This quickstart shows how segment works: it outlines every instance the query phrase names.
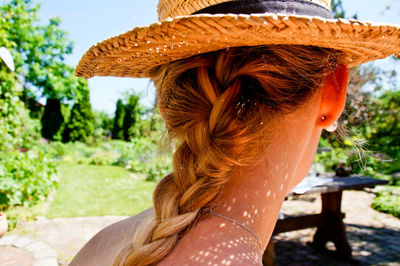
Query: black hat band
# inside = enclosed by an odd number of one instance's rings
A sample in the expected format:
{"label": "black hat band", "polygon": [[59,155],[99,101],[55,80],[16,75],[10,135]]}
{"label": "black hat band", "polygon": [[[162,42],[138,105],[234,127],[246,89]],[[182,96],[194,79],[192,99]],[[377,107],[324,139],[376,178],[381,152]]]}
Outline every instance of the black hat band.
{"label": "black hat band", "polygon": [[297,0],[232,0],[232,1],[216,4],[197,11],[192,14],[226,14],[230,13],[235,14],[255,14],[270,13],[290,15],[298,15],[317,16],[328,19],[334,19],[333,15],[331,11],[318,4],[307,1]]}

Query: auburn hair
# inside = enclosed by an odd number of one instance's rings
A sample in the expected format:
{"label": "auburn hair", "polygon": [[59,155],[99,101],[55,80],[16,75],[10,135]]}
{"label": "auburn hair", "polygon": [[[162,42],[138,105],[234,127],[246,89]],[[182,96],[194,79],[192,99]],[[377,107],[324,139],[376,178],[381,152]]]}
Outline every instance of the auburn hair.
{"label": "auburn hair", "polygon": [[177,146],[173,159],[173,172],[162,179],[157,186],[153,194],[154,215],[140,225],[131,244],[121,251],[115,260],[113,265],[145,265],[156,264],[166,257],[200,214],[202,209],[213,206],[235,167],[252,164],[261,158],[262,152],[268,144],[268,130],[269,122],[278,115],[291,112],[298,108],[319,89],[324,78],[334,65],[340,63],[341,54],[335,50],[308,46],[272,45],[274,46],[244,47],[234,48],[203,54],[158,66],[152,70],[152,79],[157,89],[157,99],[164,118],[169,136],[176,141]]}

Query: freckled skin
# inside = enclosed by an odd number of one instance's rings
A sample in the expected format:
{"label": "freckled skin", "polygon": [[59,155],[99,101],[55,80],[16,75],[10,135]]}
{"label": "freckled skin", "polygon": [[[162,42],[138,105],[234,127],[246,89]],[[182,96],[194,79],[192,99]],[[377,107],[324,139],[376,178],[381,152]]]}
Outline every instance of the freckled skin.
{"label": "freckled skin", "polygon": [[[208,216],[200,219],[181,239],[175,248],[159,265],[262,265],[262,253],[268,243],[275,225],[283,201],[288,192],[303,179],[309,170],[313,161],[322,129],[326,128],[335,122],[343,111],[346,95],[349,71],[346,65],[339,65],[331,75],[327,76],[318,93],[294,113],[277,117],[270,127],[272,140],[271,144],[265,152],[263,160],[252,166],[235,169],[232,174],[214,208],[215,212],[230,218],[252,229],[259,237],[264,247],[259,247],[258,240],[248,231],[234,223],[216,216]],[[150,210],[140,215],[132,217],[121,223],[112,225],[99,233],[81,250],[70,265],[111,265],[118,251],[128,244],[133,235],[139,220],[148,215],[152,215]],[[321,121],[321,115],[327,116],[325,120]],[[94,260],[99,263],[93,264]]]}

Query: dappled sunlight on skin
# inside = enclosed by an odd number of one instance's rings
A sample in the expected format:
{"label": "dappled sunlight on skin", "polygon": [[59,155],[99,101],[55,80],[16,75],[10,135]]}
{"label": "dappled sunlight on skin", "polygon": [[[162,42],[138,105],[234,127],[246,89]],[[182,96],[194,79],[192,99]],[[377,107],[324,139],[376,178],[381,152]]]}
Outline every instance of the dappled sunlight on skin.
{"label": "dappled sunlight on skin", "polygon": [[[258,250],[254,248],[259,246],[258,241],[253,235],[245,230],[240,226],[234,223],[212,215],[206,211],[202,211],[191,229],[185,233],[172,252],[160,265],[259,265],[262,261]],[[176,264],[176,256],[182,255],[183,252],[185,259],[180,264]],[[208,243],[205,248],[204,243]]]}
{"label": "dappled sunlight on skin", "polygon": [[[240,226],[232,222],[223,220],[217,216],[218,220],[211,216],[207,216],[196,224],[197,229],[202,230],[203,228],[202,222],[211,221],[214,225],[215,230],[209,234],[205,234],[194,238],[190,232],[186,235],[184,237],[170,256],[160,263],[160,265],[172,265],[172,258],[176,252],[179,252],[180,246],[185,246],[190,245],[191,249],[188,251],[187,258],[181,265],[260,265],[262,259],[258,251],[248,247],[257,246],[258,244],[258,240]],[[206,248],[200,244],[205,242],[209,244]]]}
{"label": "dappled sunlight on skin", "polygon": [[74,266],[86,265],[107,266],[111,265],[119,251],[128,245],[131,241],[135,233],[136,228],[140,222],[153,215],[153,209],[149,208],[139,214],[120,221],[109,226],[103,229],[92,238],[82,249],[69,265]]}
{"label": "dappled sunlight on skin", "polygon": [[[198,253],[189,257],[193,262],[202,264],[203,265],[233,265],[241,262],[250,261],[259,261],[260,259],[256,252],[244,252],[227,255],[222,252],[224,250],[228,250],[232,248],[233,249],[237,247],[241,244],[246,244],[252,241],[251,239],[247,239],[247,237],[242,237],[239,239],[232,240],[228,242],[222,242],[213,246],[208,247],[206,250],[201,250],[197,252]],[[186,264],[189,265],[194,265],[192,264]]]}
{"label": "dappled sunlight on skin", "polygon": [[[298,145],[299,149],[303,148],[301,144],[301,138],[291,141],[289,146],[282,145],[283,141],[279,141],[280,145],[272,145],[268,152],[268,160],[262,161],[258,166],[252,166],[252,169],[242,169],[233,174],[220,199],[220,204],[217,203],[213,211],[219,214],[233,219],[244,226],[251,229],[247,230],[241,226],[234,224],[235,232],[227,233],[233,239],[237,239],[241,236],[247,236],[247,241],[241,242],[244,245],[251,245],[255,250],[256,257],[248,257],[251,258],[260,258],[268,242],[273,230],[282,203],[293,182],[293,175],[299,161],[296,150]],[[224,229],[229,222],[225,221],[220,224],[219,230]],[[277,138],[288,139],[283,133]],[[222,217],[213,217],[221,222]],[[229,257],[225,256],[226,262],[230,262]],[[259,249],[260,245],[257,236],[263,244]],[[255,234],[251,234],[250,230],[255,232]],[[220,265],[223,261],[219,261]]]}

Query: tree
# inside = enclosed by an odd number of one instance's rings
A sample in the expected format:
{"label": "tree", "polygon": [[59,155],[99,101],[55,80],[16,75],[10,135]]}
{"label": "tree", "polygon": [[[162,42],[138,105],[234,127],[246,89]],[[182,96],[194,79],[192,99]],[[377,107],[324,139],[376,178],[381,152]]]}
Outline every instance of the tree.
{"label": "tree", "polygon": [[94,117],[92,111],[90,102],[89,91],[87,91],[84,95],[83,92],[81,98],[76,101],[71,111],[70,119],[69,120],[65,127],[63,135],[63,141],[68,142],[72,141],[73,142],[78,141],[83,142],[87,142],[89,137],[92,136],[94,129]]}
{"label": "tree", "polygon": [[[370,142],[374,149],[374,150],[382,152],[389,156],[393,159],[400,158],[400,90],[395,91],[386,91],[374,100],[374,103],[369,109],[374,111],[374,116],[371,121],[371,126],[367,128],[366,136],[370,139]],[[395,159],[398,168],[400,168],[400,161]]]}
{"label": "tree", "polygon": [[46,102],[45,110],[41,119],[42,125],[42,136],[49,140],[60,140],[62,132],[62,127],[64,122],[64,118],[62,114],[61,107],[61,103],[59,99],[53,98],[48,98]]}
{"label": "tree", "polygon": [[29,113],[24,106],[23,102],[19,98],[22,90],[21,86],[18,82],[17,77],[0,59],[0,153],[6,153],[13,150],[24,148],[29,148],[38,137],[38,133],[39,131],[37,123],[29,117]]}
{"label": "tree", "polygon": [[334,14],[335,19],[336,18],[344,18],[345,16],[345,12],[343,6],[342,0],[332,0],[331,7]]}
{"label": "tree", "polygon": [[[64,62],[66,56],[72,53],[73,43],[68,38],[68,34],[60,28],[61,20],[58,18],[51,18],[48,23],[44,25],[40,22],[39,13],[40,5],[33,2],[33,0],[6,0],[4,4],[0,7],[0,46],[4,46],[10,49],[15,61],[15,74],[22,87],[22,91],[19,96],[30,110],[31,117],[40,118],[42,110],[32,103],[39,97],[43,97],[53,100],[58,99],[61,104],[80,98],[82,93],[84,94],[87,87],[81,86],[83,79],[75,76],[73,67],[68,65]],[[40,120],[46,123],[41,126],[45,127],[44,132],[48,133],[46,124],[57,125],[61,122],[58,115],[47,115]],[[58,135],[47,135],[43,136],[49,139],[57,139]],[[59,131],[55,129],[52,132],[56,134]],[[51,121],[52,118],[59,120]]]}
{"label": "tree", "polygon": [[140,110],[139,99],[140,99],[139,95],[133,94],[131,95],[130,95],[124,109],[125,109],[125,113],[123,123],[123,135],[125,140],[127,141],[131,140],[131,138],[136,136],[139,135],[139,130],[135,127],[136,125],[140,120]]}
{"label": "tree", "polygon": [[98,139],[109,138],[111,134],[111,132],[113,128],[113,120],[107,113],[100,111],[93,111],[94,121],[94,131],[93,135],[96,141]]}
{"label": "tree", "polygon": [[123,140],[124,138],[123,128],[125,113],[125,107],[122,100],[121,99],[118,99],[117,103],[116,101],[116,107],[114,119],[114,123],[112,133],[112,138],[115,139],[119,139]]}
{"label": "tree", "polygon": [[61,20],[58,18],[51,18],[47,25],[41,25],[38,13],[40,8],[40,4],[35,4],[30,0],[10,0],[0,7],[0,46],[5,46],[9,48],[14,57],[15,63],[15,72],[22,83],[24,95],[34,98],[41,96],[48,98],[56,98],[62,101],[66,99],[72,100],[78,98],[81,92],[78,84],[80,79],[74,75],[74,68],[64,63],[65,57],[72,53],[73,43],[68,38],[67,32],[60,29]]}

